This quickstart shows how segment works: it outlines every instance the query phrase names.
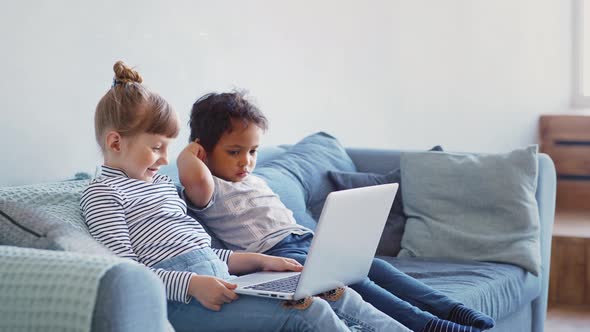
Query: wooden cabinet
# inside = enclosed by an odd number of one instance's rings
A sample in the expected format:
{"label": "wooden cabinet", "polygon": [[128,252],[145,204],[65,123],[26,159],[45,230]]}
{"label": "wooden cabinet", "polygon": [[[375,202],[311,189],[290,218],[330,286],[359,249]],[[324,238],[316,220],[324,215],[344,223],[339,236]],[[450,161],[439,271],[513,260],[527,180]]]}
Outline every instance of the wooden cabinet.
{"label": "wooden cabinet", "polygon": [[557,195],[555,223],[553,231],[550,272],[549,303],[553,305],[590,305],[590,114],[561,114],[559,115],[543,115],[540,120],[540,150],[550,156],[555,164],[557,175]]}
{"label": "wooden cabinet", "polygon": [[553,233],[549,286],[549,304],[554,305],[579,305],[590,306],[590,213],[578,211],[559,211],[556,216],[556,221]]}
{"label": "wooden cabinet", "polygon": [[582,114],[566,115],[545,115],[540,118],[540,150],[550,156],[555,164],[558,177],[557,184],[557,209],[590,209],[590,115]]}

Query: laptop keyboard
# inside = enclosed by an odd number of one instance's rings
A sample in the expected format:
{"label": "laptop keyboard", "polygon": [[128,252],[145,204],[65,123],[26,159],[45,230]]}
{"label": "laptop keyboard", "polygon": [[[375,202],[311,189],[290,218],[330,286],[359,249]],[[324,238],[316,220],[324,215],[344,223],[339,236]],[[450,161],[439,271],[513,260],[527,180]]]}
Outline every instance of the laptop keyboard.
{"label": "laptop keyboard", "polygon": [[299,274],[288,277],[280,279],[249,286],[243,288],[248,289],[269,291],[289,293],[294,293],[296,289],[299,280],[300,274]]}

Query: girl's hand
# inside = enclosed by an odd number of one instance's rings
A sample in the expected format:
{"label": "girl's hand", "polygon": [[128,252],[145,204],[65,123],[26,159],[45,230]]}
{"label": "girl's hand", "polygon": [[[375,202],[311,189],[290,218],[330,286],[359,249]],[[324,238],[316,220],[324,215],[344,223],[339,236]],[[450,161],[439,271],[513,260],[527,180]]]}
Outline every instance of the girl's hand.
{"label": "girl's hand", "polygon": [[233,290],[238,286],[215,277],[210,276],[195,275],[191,277],[189,285],[188,293],[199,301],[200,304],[209,309],[215,311],[219,311],[224,303],[229,303],[237,299],[238,295]]}
{"label": "girl's hand", "polygon": [[266,255],[262,255],[260,264],[261,270],[266,271],[302,271],[303,267],[300,263],[293,259]]}

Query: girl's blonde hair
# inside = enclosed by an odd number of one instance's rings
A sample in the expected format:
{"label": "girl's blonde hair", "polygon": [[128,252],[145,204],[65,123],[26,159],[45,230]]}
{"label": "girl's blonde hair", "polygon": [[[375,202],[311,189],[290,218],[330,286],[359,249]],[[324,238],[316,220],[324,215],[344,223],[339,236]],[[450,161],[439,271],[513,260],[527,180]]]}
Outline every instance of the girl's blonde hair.
{"label": "girl's blonde hair", "polygon": [[113,67],[115,74],[112,88],[104,95],[96,106],[95,117],[95,131],[96,139],[102,150],[105,151],[104,138],[107,132],[115,131],[124,137],[130,137],[142,133],[158,134],[173,138],[177,136],[180,129],[178,119],[175,111],[159,94],[150,91],[141,84],[143,80],[139,73],[126,65],[123,61],[117,61]]}

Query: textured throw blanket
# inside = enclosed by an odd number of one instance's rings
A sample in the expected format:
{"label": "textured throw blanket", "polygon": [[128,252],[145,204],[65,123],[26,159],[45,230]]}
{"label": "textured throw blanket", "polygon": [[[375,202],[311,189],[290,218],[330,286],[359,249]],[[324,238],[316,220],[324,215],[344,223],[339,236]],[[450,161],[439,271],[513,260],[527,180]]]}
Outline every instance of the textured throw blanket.
{"label": "textured throw blanket", "polygon": [[69,252],[41,250],[0,245],[0,331],[90,331],[96,295],[100,279],[112,266],[120,264],[135,264],[130,261],[111,256],[88,255]]}
{"label": "textured throw blanket", "polygon": [[4,187],[0,188],[0,200],[16,202],[28,204],[32,204],[38,209],[47,215],[59,219],[72,227],[88,233],[87,227],[81,214],[79,203],[82,191],[89,185],[89,180],[77,180],[75,181],[68,181],[48,183],[35,184],[12,187]]}

